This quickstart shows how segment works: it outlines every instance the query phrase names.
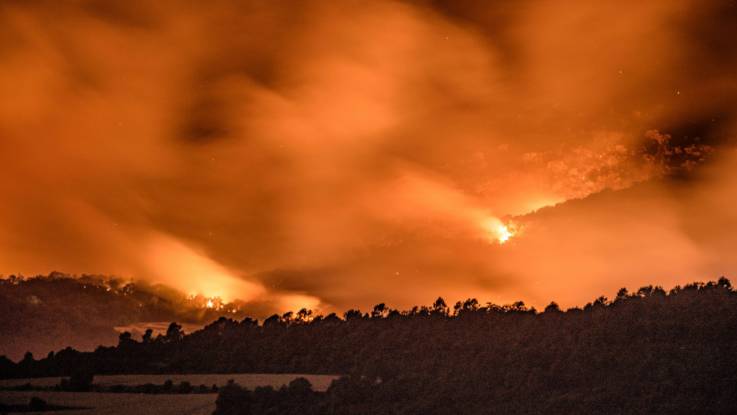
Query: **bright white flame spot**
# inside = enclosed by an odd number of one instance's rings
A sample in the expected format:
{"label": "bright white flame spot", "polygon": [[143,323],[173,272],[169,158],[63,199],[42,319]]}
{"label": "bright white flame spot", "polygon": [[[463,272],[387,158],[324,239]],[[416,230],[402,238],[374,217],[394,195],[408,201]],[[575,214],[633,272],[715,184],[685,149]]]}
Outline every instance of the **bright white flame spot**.
{"label": "bright white flame spot", "polygon": [[510,224],[506,224],[497,218],[492,217],[486,220],[483,226],[490,238],[494,241],[500,244],[504,244],[510,240],[511,238],[515,236],[516,232],[514,228]]}
{"label": "bright white flame spot", "polygon": [[498,240],[500,244],[503,244],[507,242],[514,234],[512,233],[507,225],[502,224],[497,227],[497,232],[496,230]]}
{"label": "bright white flame spot", "polygon": [[211,309],[212,308],[214,307],[214,303],[212,299],[208,299],[206,303],[206,307]]}

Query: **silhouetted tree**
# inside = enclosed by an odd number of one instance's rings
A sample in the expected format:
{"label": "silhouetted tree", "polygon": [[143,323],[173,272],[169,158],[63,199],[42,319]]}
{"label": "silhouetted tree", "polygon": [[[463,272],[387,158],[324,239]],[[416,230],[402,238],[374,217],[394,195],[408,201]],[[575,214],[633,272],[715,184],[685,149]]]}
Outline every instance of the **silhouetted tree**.
{"label": "silhouetted tree", "polygon": [[264,321],[264,327],[267,328],[279,326],[281,325],[281,317],[278,315],[274,314],[268,318]]}
{"label": "silhouetted tree", "polygon": [[732,286],[730,280],[723,276],[719,278],[717,284],[718,286],[725,289],[730,290],[732,289]]}
{"label": "silhouetted tree", "polygon": [[352,310],[349,310],[344,313],[344,317],[346,321],[354,320],[363,318],[362,317],[362,313],[358,310],[350,309]]}
{"label": "silhouetted tree", "polygon": [[433,304],[432,309],[434,313],[447,316],[449,312],[449,309],[445,301],[442,297],[438,297],[434,303]]}
{"label": "silhouetted tree", "polygon": [[119,338],[118,345],[120,347],[129,347],[134,344],[135,344],[135,342],[132,338],[132,334],[126,331],[119,334]]}
{"label": "silhouetted tree", "polygon": [[150,329],[146,329],[146,330],[142,337],[142,342],[145,344],[151,343],[153,340],[152,338],[153,334],[153,330],[149,328]]}
{"label": "silhouetted tree", "polygon": [[297,320],[300,322],[305,323],[303,322],[308,322],[310,318],[311,318],[313,313],[312,310],[308,310],[304,308],[303,308],[297,312]]}
{"label": "silhouetted tree", "polygon": [[380,303],[380,304],[375,305],[372,311],[371,316],[373,318],[380,318],[385,317],[388,312],[388,310],[385,304],[384,303]]}
{"label": "silhouetted tree", "polygon": [[557,303],[553,301],[547,306],[546,307],[544,310],[545,313],[557,313],[561,312],[561,311]]}
{"label": "silhouetted tree", "polygon": [[174,322],[172,322],[168,327],[166,332],[165,339],[169,342],[178,342],[183,338],[184,334],[182,330],[182,326]]}

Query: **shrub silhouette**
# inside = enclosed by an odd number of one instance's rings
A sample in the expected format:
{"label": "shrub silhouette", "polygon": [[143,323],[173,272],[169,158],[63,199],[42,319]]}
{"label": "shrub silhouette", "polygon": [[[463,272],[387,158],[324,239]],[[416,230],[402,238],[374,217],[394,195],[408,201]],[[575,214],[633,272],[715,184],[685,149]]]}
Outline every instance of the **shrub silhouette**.
{"label": "shrub silhouette", "polygon": [[48,405],[46,401],[40,398],[36,397],[31,397],[31,398],[28,405],[29,410],[34,412],[39,411],[37,412],[45,411],[48,409]]}
{"label": "shrub silhouette", "polygon": [[91,389],[94,378],[92,371],[86,368],[75,368],[68,379],[62,379],[60,383],[60,389],[64,391],[68,391],[83,392],[88,391]]}

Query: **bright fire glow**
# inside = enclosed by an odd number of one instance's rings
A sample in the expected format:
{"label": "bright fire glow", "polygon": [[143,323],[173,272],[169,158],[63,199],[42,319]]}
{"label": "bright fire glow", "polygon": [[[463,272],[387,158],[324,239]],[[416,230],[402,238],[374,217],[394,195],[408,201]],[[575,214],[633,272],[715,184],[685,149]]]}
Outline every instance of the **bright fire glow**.
{"label": "bright fire glow", "polygon": [[214,308],[219,305],[221,301],[231,301],[236,298],[246,301],[254,298],[262,293],[265,289],[259,284],[241,279],[235,272],[210,258],[202,251],[190,246],[179,240],[165,235],[154,235],[151,240],[148,251],[148,268],[156,281],[178,287],[184,291],[196,294],[200,294],[211,299]]}
{"label": "bright fire glow", "polygon": [[211,309],[212,308],[214,307],[214,303],[212,299],[208,299],[206,303],[206,307]]}
{"label": "bright fire glow", "polygon": [[505,243],[514,235],[507,225],[501,224],[499,225],[498,225],[496,230],[497,238],[500,244],[504,244]]}
{"label": "bright fire glow", "polygon": [[514,237],[516,233],[515,228],[510,225],[511,224],[506,224],[499,219],[494,217],[487,219],[484,224],[483,227],[490,239],[500,244],[504,244]]}
{"label": "bright fire glow", "polygon": [[320,299],[313,296],[302,294],[289,294],[281,296],[279,303],[281,309],[291,311],[297,311],[304,308],[308,310],[319,311]]}

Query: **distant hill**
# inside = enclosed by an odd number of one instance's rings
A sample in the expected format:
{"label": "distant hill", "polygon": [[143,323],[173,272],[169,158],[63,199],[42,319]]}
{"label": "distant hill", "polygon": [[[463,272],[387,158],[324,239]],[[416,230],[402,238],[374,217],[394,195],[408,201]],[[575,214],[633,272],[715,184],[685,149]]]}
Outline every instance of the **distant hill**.
{"label": "distant hill", "polygon": [[191,331],[225,314],[241,319],[245,315],[244,303],[225,304],[216,299],[211,299],[210,309],[206,297],[188,297],[177,291],[161,285],[152,285],[96,275],[75,276],[54,272],[47,276],[39,276],[28,278],[13,276],[0,280],[0,354],[19,360],[27,350],[38,356],[45,356],[48,352],[70,346],[83,350],[92,350],[99,345],[115,345],[118,339],[118,331],[129,330],[139,335],[148,327],[165,330],[168,322],[178,321]]}

